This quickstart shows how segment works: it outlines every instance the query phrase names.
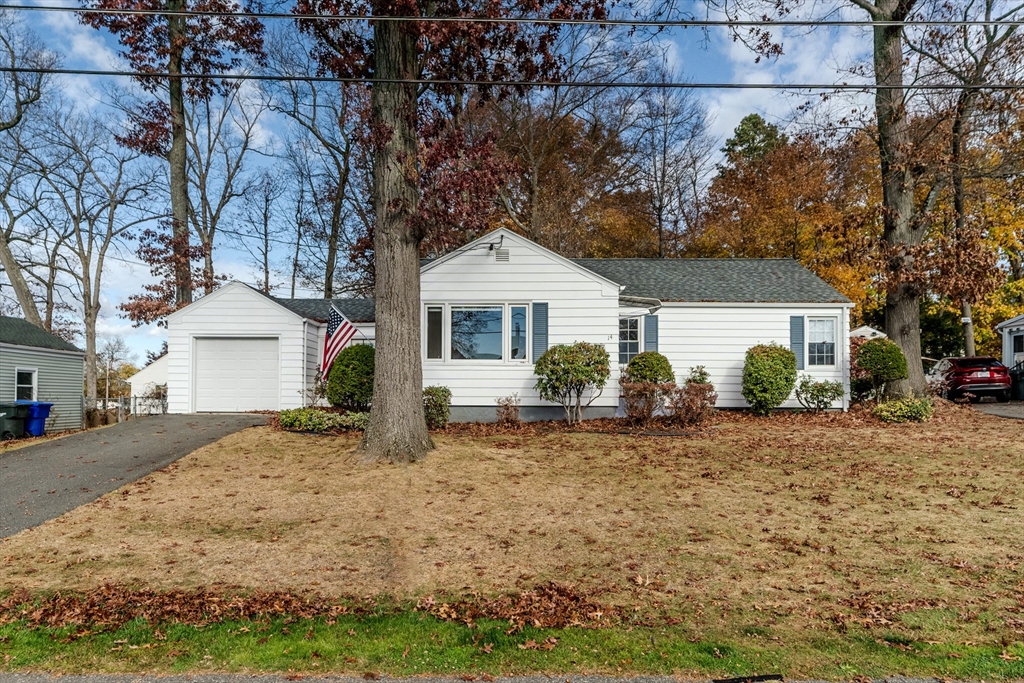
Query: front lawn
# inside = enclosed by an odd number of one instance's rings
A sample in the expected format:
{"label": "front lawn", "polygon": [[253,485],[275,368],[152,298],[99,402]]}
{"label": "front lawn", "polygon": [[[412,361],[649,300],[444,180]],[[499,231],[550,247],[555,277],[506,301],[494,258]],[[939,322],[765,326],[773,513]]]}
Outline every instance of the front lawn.
{"label": "front lawn", "polygon": [[[204,628],[247,635],[180,647],[178,657],[116,647],[118,629],[71,640],[60,649],[60,626],[22,632],[24,621],[0,627],[0,656],[23,649],[6,667],[166,670],[176,668],[422,671],[770,672],[831,677],[893,673],[1008,678],[1023,677],[1024,603],[1024,421],[1002,420],[948,405],[928,424],[884,426],[860,415],[782,415],[763,420],[725,413],[703,437],[675,438],[560,432],[489,436],[442,434],[427,462],[407,467],[359,465],[351,452],[357,437],[323,437],[251,428],[198,451],[179,463],[45,525],[0,542],[0,585],[41,597],[57,590],[88,591],[107,583],[158,590],[197,587],[233,594],[270,589],[325,596],[339,604],[369,595],[386,607],[377,613],[300,619],[287,630],[305,644],[326,631],[351,640],[348,653],[322,644],[291,648],[279,622],[237,619]],[[592,629],[529,629],[483,652],[487,632],[506,630],[480,618],[469,628],[439,606],[462,598],[464,605],[545,585],[563,581],[601,608]],[[410,654],[448,637],[470,649],[448,662]],[[372,648],[358,622],[393,634],[393,650]],[[261,643],[247,634],[265,626],[279,635]],[[551,650],[520,645],[556,641]],[[119,629],[149,629],[133,620]],[[249,643],[226,653],[229,642]]]}

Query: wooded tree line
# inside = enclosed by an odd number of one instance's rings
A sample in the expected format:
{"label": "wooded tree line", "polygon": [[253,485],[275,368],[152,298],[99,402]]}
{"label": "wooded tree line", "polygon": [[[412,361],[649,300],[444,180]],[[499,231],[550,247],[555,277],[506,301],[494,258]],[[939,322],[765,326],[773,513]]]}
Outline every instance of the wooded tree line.
{"label": "wooded tree line", "polygon": [[[992,324],[1022,309],[1024,245],[1021,220],[1022,124],[1019,91],[978,86],[1020,83],[1021,41],[1017,24],[875,26],[873,62],[849,67],[880,86],[871,105],[833,93],[809,104],[785,127],[749,115],[725,142],[709,137],[709,113],[693,91],[652,86],[676,79],[657,36],[623,26],[463,24],[377,21],[370,26],[310,19],[265,25],[252,18],[87,14],[82,21],[115,34],[127,63],[143,74],[249,72],[292,78],[258,83],[137,75],[136,86],[107,90],[103,107],[85,109],[61,97],[59,85],[42,75],[5,72],[0,97],[0,206],[0,263],[11,286],[1,301],[47,329],[82,334],[95,393],[96,321],[101,307],[116,305],[136,322],[157,322],[231,275],[221,264],[226,244],[248,253],[260,288],[287,296],[312,288],[326,297],[374,293],[396,330],[378,329],[380,352],[402,348],[400,391],[385,378],[376,385],[412,404],[418,354],[418,282],[410,280],[419,258],[448,251],[501,224],[567,256],[716,257],[794,257],[857,302],[856,318],[885,327],[909,357],[954,353],[977,337],[981,351],[993,351]],[[873,19],[1016,20],[1022,6],[986,0],[847,0]],[[471,2],[381,4],[342,0],[305,0],[294,5],[297,13],[417,16],[469,15],[485,11]],[[61,60],[8,11],[0,17],[4,63],[50,67]],[[102,283],[110,259],[142,260],[158,279],[124,302],[104,301]],[[511,1],[486,9],[498,16],[605,18],[606,6],[594,0],[546,5]],[[303,80],[311,75],[452,80],[551,80],[565,84],[547,87],[343,83]],[[723,8],[732,16],[794,11],[800,4],[746,1]],[[736,34],[763,58],[779,54],[783,46],[765,30]],[[396,451],[420,452],[430,438],[407,425]],[[200,9],[232,13],[240,6],[219,0]],[[923,378],[916,369],[901,391],[920,391]],[[976,329],[953,330],[960,315],[976,319]],[[91,8],[128,7],[122,0],[95,0]],[[154,1],[153,8],[171,11],[192,5]]]}

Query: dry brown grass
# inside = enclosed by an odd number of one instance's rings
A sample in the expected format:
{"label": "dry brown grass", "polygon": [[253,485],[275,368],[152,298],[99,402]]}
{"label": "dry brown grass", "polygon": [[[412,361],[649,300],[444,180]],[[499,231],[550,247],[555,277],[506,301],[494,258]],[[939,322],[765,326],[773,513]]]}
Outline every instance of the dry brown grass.
{"label": "dry brown grass", "polygon": [[251,428],[198,451],[170,467],[60,518],[0,543],[0,586],[38,589],[87,589],[108,581],[157,588],[219,585],[313,591],[331,595],[391,594],[401,599],[467,591],[502,592],[552,579],[570,581],[612,604],[640,607],[640,613],[717,621],[745,611],[744,624],[828,623],[836,611],[883,621],[908,610],[933,610],[984,634],[989,617],[1024,630],[1024,423],[949,408],[932,423],[886,427],[854,416],[792,416],[767,420],[728,417],[701,438],[665,438],[561,433],[521,436],[442,436],[427,462],[407,467],[360,465],[351,453],[354,437],[318,437]]}

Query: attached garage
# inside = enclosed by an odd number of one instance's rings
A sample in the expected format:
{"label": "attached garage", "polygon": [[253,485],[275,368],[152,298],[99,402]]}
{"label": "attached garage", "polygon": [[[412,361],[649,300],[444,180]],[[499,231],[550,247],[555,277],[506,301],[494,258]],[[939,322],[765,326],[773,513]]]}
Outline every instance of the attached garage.
{"label": "attached garage", "polygon": [[333,307],[357,327],[356,342],[373,342],[373,303],[362,300],[288,299],[270,296],[240,282],[231,282],[168,317],[167,389],[168,413],[231,412],[290,409],[306,405],[307,389],[314,384],[322,352],[326,322]]}
{"label": "attached garage", "polygon": [[280,402],[279,338],[213,337],[197,337],[195,341],[194,383],[196,412],[239,412],[257,410],[278,410]]}

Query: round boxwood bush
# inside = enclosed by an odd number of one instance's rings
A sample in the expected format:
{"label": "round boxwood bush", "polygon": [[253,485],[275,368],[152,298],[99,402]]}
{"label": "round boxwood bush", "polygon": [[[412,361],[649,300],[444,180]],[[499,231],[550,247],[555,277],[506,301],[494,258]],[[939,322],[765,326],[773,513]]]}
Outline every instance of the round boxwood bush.
{"label": "round boxwood bush", "polygon": [[880,421],[891,423],[924,422],[931,418],[933,411],[933,402],[927,398],[917,399],[909,398],[883,402],[874,407],[873,413]]}
{"label": "round boxwood bush", "polygon": [[628,362],[626,372],[630,382],[663,384],[675,381],[674,373],[670,363],[664,355],[654,351],[645,351],[635,356]]}
{"label": "round boxwood bush", "polygon": [[452,401],[452,392],[446,386],[430,386],[423,389],[424,412],[428,429],[444,429],[448,424],[450,417],[450,405]]}
{"label": "round boxwood bush", "polygon": [[742,379],[742,394],[754,414],[764,416],[783,403],[792,393],[797,379],[796,360],[794,353],[790,349],[774,344],[755,346],[747,350]]}
{"label": "round boxwood bush", "polygon": [[858,367],[870,377],[877,398],[886,383],[908,378],[908,367],[906,359],[902,351],[897,344],[887,338],[876,338],[863,343],[857,350],[855,362]]}
{"label": "round boxwood bush", "polygon": [[375,350],[373,346],[365,344],[356,344],[345,348],[337,356],[330,370],[327,385],[327,398],[331,405],[343,407],[353,411],[366,411],[372,398],[374,378]]}

